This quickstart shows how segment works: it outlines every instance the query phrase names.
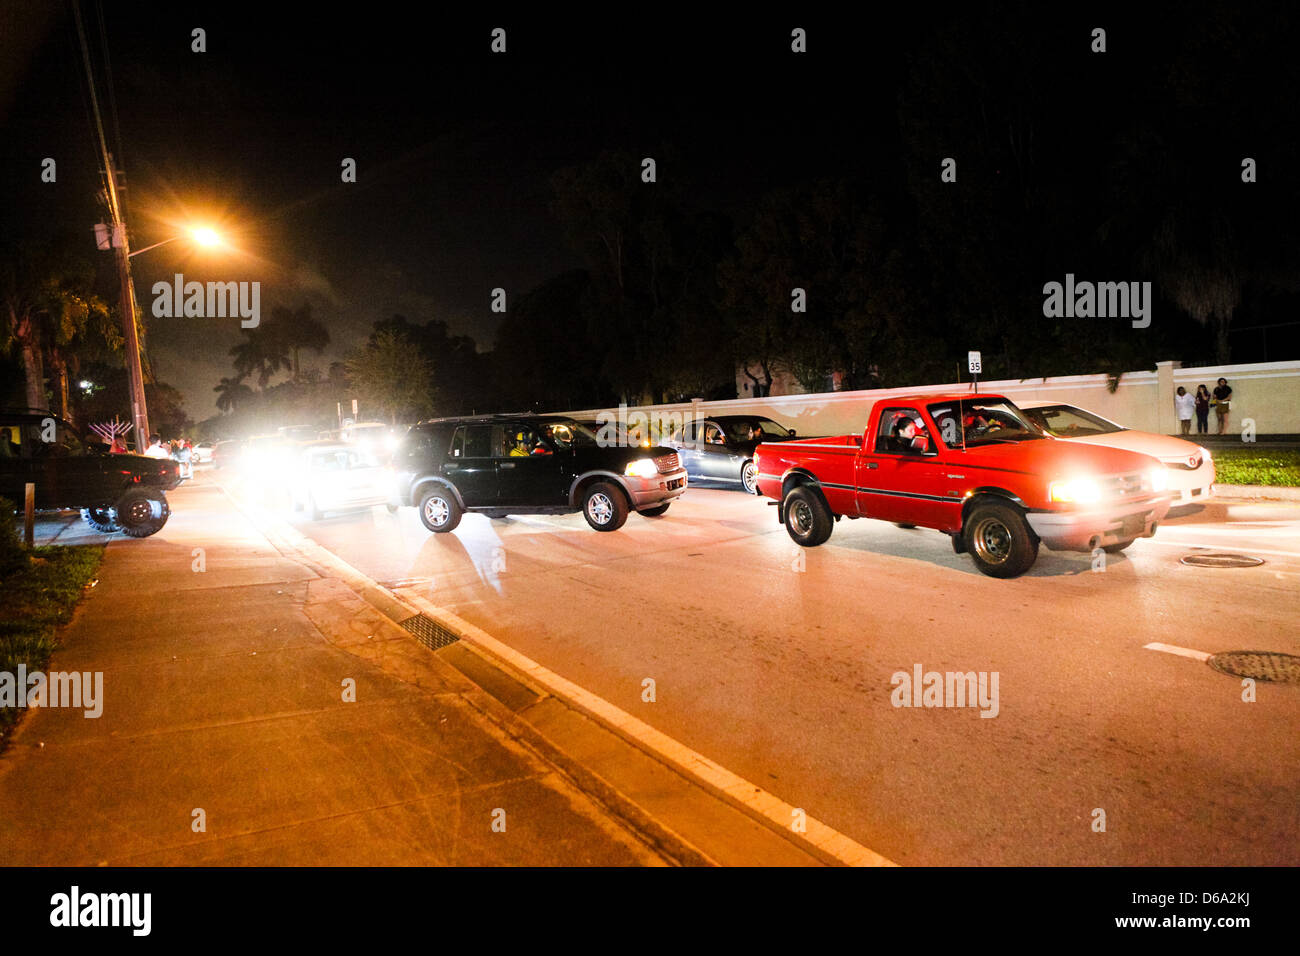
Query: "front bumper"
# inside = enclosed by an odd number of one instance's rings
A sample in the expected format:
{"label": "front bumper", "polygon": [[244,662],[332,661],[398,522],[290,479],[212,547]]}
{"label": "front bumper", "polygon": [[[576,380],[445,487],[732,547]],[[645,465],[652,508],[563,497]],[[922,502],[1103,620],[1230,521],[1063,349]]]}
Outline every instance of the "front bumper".
{"label": "front bumper", "polygon": [[656,506],[672,500],[684,493],[688,481],[687,472],[683,467],[671,472],[659,474],[652,478],[640,478],[624,475],[620,480],[630,499],[635,510]]}
{"label": "front bumper", "polygon": [[1195,470],[1169,466],[1166,462],[1166,474],[1168,478],[1168,491],[1174,494],[1179,504],[1185,504],[1206,499],[1211,496],[1216,474],[1215,466],[1211,460],[1207,458]]}
{"label": "front bumper", "polygon": [[1160,521],[1164,519],[1173,501],[1172,494],[1166,493],[1160,496],[1151,496],[1137,501],[1080,511],[1031,512],[1025,515],[1030,527],[1048,548],[1059,551],[1091,552],[1095,548],[1127,541],[1137,537],[1152,537]]}

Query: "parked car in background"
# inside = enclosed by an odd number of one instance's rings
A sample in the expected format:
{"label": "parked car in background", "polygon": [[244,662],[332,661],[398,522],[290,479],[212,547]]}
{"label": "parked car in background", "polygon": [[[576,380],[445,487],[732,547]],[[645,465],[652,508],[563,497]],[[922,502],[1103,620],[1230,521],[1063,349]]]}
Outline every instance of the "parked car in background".
{"label": "parked car in background", "polygon": [[421,520],[430,531],[444,533],[455,529],[465,512],[477,512],[496,518],[517,514],[562,514],[581,511],[590,526],[599,531],[614,531],[623,525],[632,509],[648,517],[660,517],[687,487],[687,476],[674,450],[664,447],[630,447],[602,446],[593,432],[575,420],[557,416],[522,415],[451,418],[419,423],[411,428],[391,459],[395,482],[393,504],[418,507]]}
{"label": "parked car in background", "polygon": [[1134,451],[1151,456],[1164,464],[1168,472],[1169,490],[1177,495],[1180,504],[1209,498],[1216,477],[1215,466],[1208,450],[1184,439],[1126,428],[1097,414],[1070,404],[1045,402],[1028,402],[1020,407],[1031,420],[1055,438]]}
{"label": "parked car in background", "polygon": [[214,450],[217,443],[209,441],[204,441],[193,446],[193,461],[197,463],[204,464],[212,463]]}
{"label": "parked car in background", "polygon": [[89,526],[103,533],[121,532],[132,537],[148,537],[162,528],[171,514],[165,493],[181,484],[178,464],[173,461],[124,453],[110,454],[102,442],[89,440],[71,424],[47,413],[0,413],[0,495],[22,508],[27,482],[35,486],[35,507],[39,510],[78,509]]}
{"label": "parked car in background", "polygon": [[796,438],[796,432],[768,418],[758,416],[731,415],[689,420],[663,443],[677,451],[686,470],[692,478],[703,478],[739,483],[747,493],[757,494],[757,469],[754,463],[754,450],[761,443],[783,442]]}
{"label": "parked car in background", "polygon": [[223,440],[216,443],[212,452],[212,462],[215,468],[220,469],[238,467],[245,449],[245,442],[240,440]]}
{"label": "parked car in background", "polygon": [[373,453],[355,445],[329,441],[312,441],[304,444],[293,461],[292,490],[294,511],[306,511],[312,521],[318,520],[330,512],[366,509],[378,504],[390,504],[390,485],[388,473]]}

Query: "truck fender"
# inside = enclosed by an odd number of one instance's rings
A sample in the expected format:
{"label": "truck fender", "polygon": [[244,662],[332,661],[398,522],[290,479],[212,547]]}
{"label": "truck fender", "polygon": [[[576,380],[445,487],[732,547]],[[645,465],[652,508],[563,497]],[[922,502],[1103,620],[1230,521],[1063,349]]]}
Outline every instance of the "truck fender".
{"label": "truck fender", "polygon": [[818,479],[810,472],[802,468],[796,467],[790,469],[782,476],[781,495],[777,509],[778,523],[784,525],[784,501],[792,490],[801,486],[811,486],[830,512],[829,505],[826,501]]}
{"label": "truck fender", "polygon": [[[961,511],[962,526],[964,530],[967,517],[978,504],[991,499],[995,499],[1010,503],[1015,506],[1022,512],[1027,512],[1029,509],[1023,500],[1018,496],[1006,489],[994,486],[983,486],[973,490],[968,496]],[[1033,535],[1032,528],[1029,534]]]}
{"label": "truck fender", "polygon": [[457,505],[464,510],[464,502],[458,490],[451,482],[440,476],[424,476],[412,482],[411,487],[411,505],[418,507],[425,488],[430,485],[437,485],[449,490],[454,497]]}
{"label": "truck fender", "polygon": [[620,488],[631,505],[631,497],[624,485],[625,477],[608,470],[591,470],[583,473],[575,477],[571,483],[569,491],[569,501],[571,507],[580,507],[579,496],[581,489],[594,479],[603,480],[608,480]]}

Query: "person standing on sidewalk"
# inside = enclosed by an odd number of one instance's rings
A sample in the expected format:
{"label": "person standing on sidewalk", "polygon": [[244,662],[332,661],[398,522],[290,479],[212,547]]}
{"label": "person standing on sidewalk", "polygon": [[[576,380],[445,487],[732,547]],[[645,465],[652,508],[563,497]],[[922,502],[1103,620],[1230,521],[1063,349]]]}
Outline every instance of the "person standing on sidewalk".
{"label": "person standing on sidewalk", "polygon": [[1176,411],[1180,429],[1180,434],[1185,436],[1190,434],[1191,423],[1196,404],[1195,399],[1187,393],[1185,387],[1179,386],[1176,393],[1175,400]]}
{"label": "person standing on sidewalk", "polygon": [[1201,384],[1198,388],[1195,398],[1195,407],[1197,422],[1197,435],[1208,434],[1208,419],[1211,401],[1211,396],[1206,384]]}
{"label": "person standing on sidewalk", "polygon": [[1222,435],[1226,433],[1232,390],[1225,378],[1219,378],[1217,385],[1213,392],[1213,398],[1211,403],[1215,408],[1218,424],[1218,434]]}

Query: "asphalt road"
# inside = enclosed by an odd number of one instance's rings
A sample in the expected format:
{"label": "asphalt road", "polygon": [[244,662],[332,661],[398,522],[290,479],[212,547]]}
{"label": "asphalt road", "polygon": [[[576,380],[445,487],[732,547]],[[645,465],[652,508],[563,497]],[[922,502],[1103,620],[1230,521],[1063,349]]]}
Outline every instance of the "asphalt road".
{"label": "asphalt road", "polygon": [[[694,486],[660,519],[632,515],[620,532],[597,534],[577,515],[496,520],[469,515],[452,535],[430,535],[411,508],[292,521],[302,531],[374,579],[433,600],[539,662],[902,865],[1084,864],[1221,865],[1300,864],[1300,686],[1258,683],[1255,702],[1244,702],[1242,682],[1189,657],[1143,648],[1154,641],[1208,653],[1244,649],[1299,654],[1300,505],[1212,502],[1175,511],[1158,533],[1094,571],[1089,556],[1045,551],[1028,575],[1008,582],[983,576],[938,533],[867,521],[841,521],[826,546],[806,551],[795,547],[764,501],[739,492]],[[997,706],[978,707],[896,707],[892,676],[921,671],[997,673]],[[1193,568],[1178,561],[1199,549],[1261,556],[1266,564],[1250,569]],[[655,679],[656,701],[642,701],[644,678]]]}

